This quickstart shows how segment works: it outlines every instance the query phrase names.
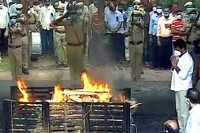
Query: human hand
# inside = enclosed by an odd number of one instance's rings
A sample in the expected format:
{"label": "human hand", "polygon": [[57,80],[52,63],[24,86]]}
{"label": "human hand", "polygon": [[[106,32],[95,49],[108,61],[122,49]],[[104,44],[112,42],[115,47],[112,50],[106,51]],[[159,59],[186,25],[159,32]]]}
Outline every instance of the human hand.
{"label": "human hand", "polygon": [[160,41],[160,39],[157,40],[157,45],[160,46],[162,45]]}
{"label": "human hand", "polygon": [[173,67],[176,67],[179,61],[179,59],[174,56],[171,56],[171,63]]}

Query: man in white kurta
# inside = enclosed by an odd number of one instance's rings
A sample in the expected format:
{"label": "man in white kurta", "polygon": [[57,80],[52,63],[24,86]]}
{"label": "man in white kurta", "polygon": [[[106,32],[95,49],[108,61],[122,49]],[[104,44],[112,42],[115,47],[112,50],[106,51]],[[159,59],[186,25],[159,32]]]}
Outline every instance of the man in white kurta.
{"label": "man in white kurta", "polygon": [[171,86],[171,90],[175,91],[175,95],[176,107],[178,121],[181,133],[184,133],[189,111],[189,106],[187,102],[185,97],[188,89],[193,87],[192,81],[193,67],[193,60],[192,58],[186,49],[186,44],[184,40],[180,39],[179,39],[174,42],[174,49],[180,54],[172,55],[171,59],[172,67],[172,75]]}

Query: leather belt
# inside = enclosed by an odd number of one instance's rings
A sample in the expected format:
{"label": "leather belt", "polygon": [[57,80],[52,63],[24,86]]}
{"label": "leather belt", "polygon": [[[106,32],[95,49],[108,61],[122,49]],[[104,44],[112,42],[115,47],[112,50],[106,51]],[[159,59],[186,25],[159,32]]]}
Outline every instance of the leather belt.
{"label": "leather belt", "polygon": [[37,24],[34,22],[30,23],[27,24]]}
{"label": "leather belt", "polygon": [[57,30],[55,31],[61,34],[65,33],[65,31],[57,31]]}
{"label": "leather belt", "polygon": [[21,47],[23,46],[12,46],[8,45],[8,47],[12,49],[16,49]]}
{"label": "leather belt", "polygon": [[143,43],[143,41],[133,42],[134,41],[129,41],[130,44],[134,45],[138,45],[142,43]]}
{"label": "leather belt", "polygon": [[79,43],[66,43],[70,46],[79,46],[83,45],[83,42]]}

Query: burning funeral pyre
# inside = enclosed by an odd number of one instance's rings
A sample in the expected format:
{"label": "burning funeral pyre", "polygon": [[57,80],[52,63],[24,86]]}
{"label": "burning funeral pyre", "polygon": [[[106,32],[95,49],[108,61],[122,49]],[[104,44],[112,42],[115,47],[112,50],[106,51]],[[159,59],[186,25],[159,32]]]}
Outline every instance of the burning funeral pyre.
{"label": "burning funeral pyre", "polygon": [[[72,131],[77,133],[78,132],[83,132],[88,133],[91,131],[98,131],[98,133],[105,133],[105,131],[112,131],[116,133],[120,132],[127,133],[128,125],[124,123],[130,123],[130,112],[136,109],[138,104],[134,101],[127,101],[124,95],[120,94],[118,100],[111,100],[112,98],[111,89],[108,84],[102,84],[91,80],[87,74],[83,72],[82,77],[83,89],[77,89],[73,90],[69,89],[63,89],[60,85],[56,85],[52,94],[52,99],[46,99],[47,107],[41,107],[43,105],[39,99],[33,100],[33,96],[29,96],[28,88],[24,81],[20,80],[17,81],[17,86],[21,95],[20,99],[19,97],[18,109],[13,109],[15,113],[11,112],[13,117],[14,117],[16,113],[16,117],[19,117],[19,111],[26,110],[26,112],[23,112],[23,116],[29,110],[33,113],[31,116],[35,115],[36,117],[35,121],[37,121],[35,125],[29,130],[26,126],[26,131],[36,132],[40,133],[43,132],[41,124],[44,125],[44,122],[38,122],[45,118],[42,114],[46,114],[47,119],[46,129],[45,133],[52,131],[63,131],[68,132]],[[26,107],[31,107],[31,109],[22,109],[26,103]],[[32,106],[37,106],[36,108],[32,109]],[[20,129],[12,129],[12,131],[18,130]],[[123,117],[127,117],[128,116],[127,120]],[[42,110],[46,110],[46,113]],[[15,122],[11,122],[12,125]],[[118,128],[120,128],[118,132]]]}

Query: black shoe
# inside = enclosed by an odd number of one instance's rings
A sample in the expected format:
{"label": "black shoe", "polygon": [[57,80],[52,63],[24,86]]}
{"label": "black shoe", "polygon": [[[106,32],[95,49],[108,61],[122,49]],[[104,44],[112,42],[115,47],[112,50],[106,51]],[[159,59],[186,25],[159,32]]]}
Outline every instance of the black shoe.
{"label": "black shoe", "polygon": [[29,73],[28,69],[22,68],[22,73],[26,75],[29,75]]}

